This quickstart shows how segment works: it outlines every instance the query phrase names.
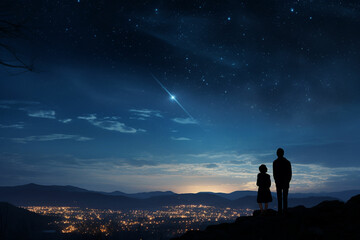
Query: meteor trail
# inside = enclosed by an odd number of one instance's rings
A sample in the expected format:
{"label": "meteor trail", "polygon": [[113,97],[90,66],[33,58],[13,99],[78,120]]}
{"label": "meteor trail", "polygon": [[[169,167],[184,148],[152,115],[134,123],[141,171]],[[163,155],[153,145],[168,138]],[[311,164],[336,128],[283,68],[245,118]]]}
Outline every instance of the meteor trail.
{"label": "meteor trail", "polygon": [[176,98],[175,96],[171,94],[161,82],[152,74],[151,74],[155,81],[167,92],[172,100],[176,102],[183,111],[193,120],[195,120],[192,116],[181,104]]}

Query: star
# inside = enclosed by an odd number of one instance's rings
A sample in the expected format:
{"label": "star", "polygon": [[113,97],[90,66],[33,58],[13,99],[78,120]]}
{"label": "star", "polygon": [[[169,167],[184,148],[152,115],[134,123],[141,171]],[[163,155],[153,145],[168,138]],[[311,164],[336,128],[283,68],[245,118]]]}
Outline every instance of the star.
{"label": "star", "polygon": [[194,120],[194,119],[190,113],[186,110],[180,102],[176,99],[174,95],[172,95],[168,89],[152,74],[151,75],[154,79],[161,87],[165,92],[167,92],[170,97],[171,100],[175,101],[180,108],[193,120]]}

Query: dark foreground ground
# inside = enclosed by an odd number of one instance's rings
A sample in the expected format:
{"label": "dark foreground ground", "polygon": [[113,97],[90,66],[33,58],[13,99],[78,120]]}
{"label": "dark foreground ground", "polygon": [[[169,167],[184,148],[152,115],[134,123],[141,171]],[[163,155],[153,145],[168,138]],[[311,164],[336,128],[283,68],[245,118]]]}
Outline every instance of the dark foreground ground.
{"label": "dark foreground ground", "polygon": [[174,238],[174,240],[193,240],[238,239],[245,240],[249,239],[256,240],[274,239],[278,240],[283,239],[337,239],[360,239],[360,195],[352,197],[347,203],[339,201],[325,201],[314,207],[308,208],[301,206],[289,209],[289,213],[285,216],[278,215],[274,210],[270,210],[265,214],[261,215],[259,211],[254,211],[254,216],[248,217],[239,217],[235,222],[209,226],[203,231],[190,231],[178,238]]}

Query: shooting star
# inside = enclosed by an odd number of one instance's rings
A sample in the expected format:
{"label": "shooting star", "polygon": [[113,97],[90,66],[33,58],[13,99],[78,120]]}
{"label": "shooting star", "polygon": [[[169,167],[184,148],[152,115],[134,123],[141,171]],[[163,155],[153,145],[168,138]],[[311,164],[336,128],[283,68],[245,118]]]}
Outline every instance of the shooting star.
{"label": "shooting star", "polygon": [[167,90],[165,86],[161,83],[159,79],[157,78],[152,74],[151,74],[155,81],[169,94],[171,100],[175,101],[182,110],[193,120],[195,120],[192,116],[182,105],[176,98],[176,97]]}

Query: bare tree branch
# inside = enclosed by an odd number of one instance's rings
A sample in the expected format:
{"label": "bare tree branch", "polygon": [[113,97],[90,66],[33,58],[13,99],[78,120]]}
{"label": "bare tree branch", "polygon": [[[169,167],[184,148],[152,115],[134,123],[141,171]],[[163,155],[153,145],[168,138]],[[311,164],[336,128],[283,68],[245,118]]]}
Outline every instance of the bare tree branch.
{"label": "bare tree branch", "polygon": [[[20,69],[24,69],[28,71],[33,71],[33,64],[29,64],[24,61],[21,57],[19,57],[15,50],[8,45],[9,44],[2,43],[10,39],[16,39],[21,38],[21,34],[23,26],[22,24],[11,22],[9,21],[4,19],[0,19],[0,54],[4,56],[3,59],[0,59],[0,65],[10,68]],[[4,14],[0,15],[0,16],[4,16]]]}

